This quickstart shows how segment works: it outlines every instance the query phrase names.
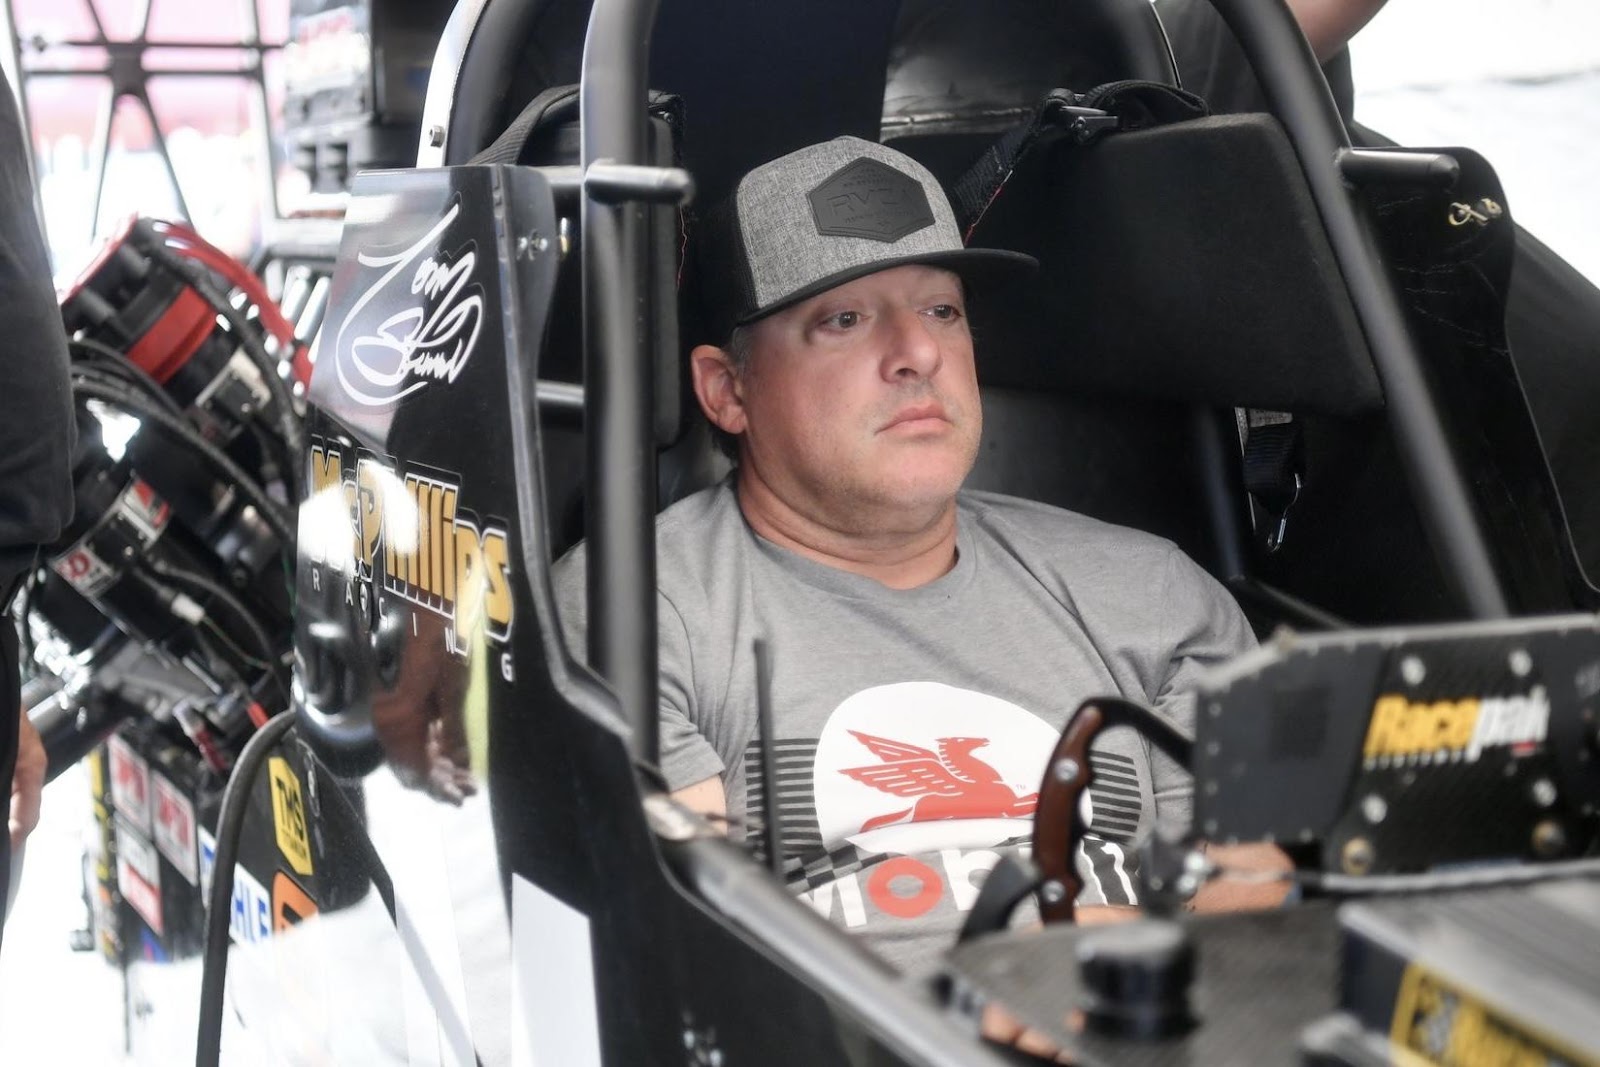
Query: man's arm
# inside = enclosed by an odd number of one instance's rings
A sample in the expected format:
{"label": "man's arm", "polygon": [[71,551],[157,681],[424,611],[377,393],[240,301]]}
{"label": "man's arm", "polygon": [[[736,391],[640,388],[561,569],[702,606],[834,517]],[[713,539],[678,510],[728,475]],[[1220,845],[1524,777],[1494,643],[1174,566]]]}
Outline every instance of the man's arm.
{"label": "man's arm", "polygon": [[[1165,28],[1185,88],[1204,96],[1215,114],[1268,110],[1268,106],[1249,62],[1235,38],[1209,0],[1156,0],[1156,9]],[[1354,104],[1354,87],[1346,44],[1384,5],[1386,0],[1286,0],[1324,70],[1342,116],[1349,122]]]}
{"label": "man's arm", "polygon": [[[71,517],[73,503],[70,464],[75,428],[69,380],[66,338],[51,280],[49,262],[35,212],[33,179],[19,114],[9,83],[0,73],[0,319],[6,330],[0,337],[0,371],[7,385],[0,393],[0,606],[33,564],[38,547],[55,540]],[[20,704],[18,665],[14,657],[0,676],[0,775],[11,772],[10,834],[0,844],[0,915],[5,911],[12,842],[19,845],[37,822],[43,778],[43,750]],[[7,656],[16,657],[15,640],[0,643]],[[2,614],[0,626],[14,627],[10,614]]]}
{"label": "man's arm", "polygon": [[38,732],[25,713],[20,716],[18,751],[11,790],[8,825],[11,848],[15,851],[20,850],[25,839],[37,826],[40,816],[42,792],[47,766],[47,755]]}
{"label": "man's arm", "polygon": [[[692,715],[695,697],[692,643],[683,616],[667,596],[658,595],[658,648],[660,689],[659,718],[659,768],[674,798],[700,814],[726,815],[726,798],[721,775],[726,767],[709,739],[701,732]],[[587,603],[585,572],[587,561],[585,546],[580,544],[552,566],[552,578],[561,627],[568,651],[574,659],[586,663]]]}
{"label": "man's arm", "polygon": [[1326,63],[1345,47],[1354,35],[1366,25],[1385,4],[1388,0],[1286,0],[1320,63]]}
{"label": "man's arm", "polygon": [[[1154,703],[1156,710],[1191,735],[1196,735],[1195,690],[1204,673],[1256,647],[1254,636],[1232,596],[1180,550],[1172,550],[1159,602],[1169,606],[1168,627],[1159,644],[1170,653],[1166,674]],[[1192,903],[1196,912],[1248,910],[1275,907],[1286,897],[1290,885],[1283,880],[1221,879],[1203,885]],[[1189,823],[1193,816],[1193,781],[1188,772],[1158,752],[1152,752],[1151,772],[1157,819],[1175,829]],[[1206,846],[1208,857],[1220,868],[1259,875],[1292,871],[1292,861],[1274,845],[1263,843]]]}
{"label": "man's arm", "polygon": [[[1195,912],[1218,912],[1263,910],[1281,906],[1292,887],[1287,879],[1261,880],[1219,878],[1203,885],[1192,902]],[[1285,853],[1274,845],[1266,843],[1247,843],[1234,845],[1206,845],[1207,857],[1221,869],[1260,875],[1285,875],[1293,870],[1293,864]]]}
{"label": "man's arm", "polygon": [[725,818],[727,811],[725,786],[720,776],[714,776],[670,792],[671,798],[697,814],[711,817],[726,829]]}

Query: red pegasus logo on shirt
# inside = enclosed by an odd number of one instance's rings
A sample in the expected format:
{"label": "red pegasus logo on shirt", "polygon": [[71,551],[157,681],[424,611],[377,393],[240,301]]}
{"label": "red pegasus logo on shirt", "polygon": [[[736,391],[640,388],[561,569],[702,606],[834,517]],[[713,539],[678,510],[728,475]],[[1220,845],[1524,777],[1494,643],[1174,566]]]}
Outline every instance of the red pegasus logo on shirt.
{"label": "red pegasus logo on shirt", "polygon": [[1000,774],[991,766],[971,753],[991,742],[985,737],[938,737],[937,751],[852,730],[848,731],[882,761],[879,765],[840,769],[840,773],[894,796],[919,798],[912,807],[869,819],[860,827],[862,833],[890,824],[950,819],[1016,818],[1031,817],[1037,807],[1038,792],[1019,797],[1014,789],[1000,780]]}

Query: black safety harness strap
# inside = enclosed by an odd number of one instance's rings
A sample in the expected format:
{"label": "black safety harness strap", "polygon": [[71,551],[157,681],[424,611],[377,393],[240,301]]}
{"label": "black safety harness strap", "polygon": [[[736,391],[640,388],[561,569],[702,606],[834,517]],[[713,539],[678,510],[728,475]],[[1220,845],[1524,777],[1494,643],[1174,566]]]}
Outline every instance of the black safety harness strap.
{"label": "black safety harness strap", "polygon": [[1142,129],[1209,115],[1207,104],[1195,94],[1161,83],[1126,79],[1102,85],[1081,94],[1067,89],[1053,89],[1038,107],[1032,120],[1011,130],[994,143],[952,187],[951,198],[964,234],[968,236],[1009,179],[1017,164],[1042,137],[1065,136],[1080,144],[1088,144],[1108,133]]}
{"label": "black safety harness strap", "polygon": [[[1066,89],[1052,90],[1037,108],[1031,120],[1002,135],[952,187],[952,202],[967,240],[1005,187],[1020,162],[1043,141],[1066,139],[1085,147],[1108,134],[1138,130],[1206,117],[1210,110],[1202,97],[1163,83],[1134,80],[1107,83],[1080,94]],[[1270,553],[1283,544],[1289,513],[1304,485],[1304,446],[1301,426],[1287,414],[1237,409],[1244,484],[1253,501],[1252,519],[1258,529],[1265,529],[1265,546]]]}
{"label": "black safety harness strap", "polygon": [[[470,160],[471,165],[514,165],[519,164],[536,130],[555,124],[575,122],[579,119],[579,85],[563,85],[545,89],[533,98],[499,137]],[[681,98],[668,93],[651,90],[648,101],[650,114],[665,119],[676,131],[681,129],[682,109]]]}
{"label": "black safety harness strap", "polygon": [[1238,413],[1240,426],[1244,485],[1253,502],[1265,514],[1266,522],[1257,527],[1265,529],[1265,546],[1269,552],[1276,552],[1282,545],[1286,534],[1290,510],[1297,501],[1304,484],[1304,445],[1302,424],[1286,414],[1242,409]]}

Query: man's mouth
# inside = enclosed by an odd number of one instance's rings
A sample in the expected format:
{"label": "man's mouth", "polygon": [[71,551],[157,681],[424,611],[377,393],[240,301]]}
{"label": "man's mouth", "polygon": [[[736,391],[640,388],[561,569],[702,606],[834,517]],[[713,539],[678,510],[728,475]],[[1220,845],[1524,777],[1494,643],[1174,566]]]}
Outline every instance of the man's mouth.
{"label": "man's mouth", "polygon": [[949,424],[950,420],[942,405],[935,403],[925,403],[902,409],[881,428],[880,432],[900,427],[910,430],[921,428],[930,428],[937,424]]}

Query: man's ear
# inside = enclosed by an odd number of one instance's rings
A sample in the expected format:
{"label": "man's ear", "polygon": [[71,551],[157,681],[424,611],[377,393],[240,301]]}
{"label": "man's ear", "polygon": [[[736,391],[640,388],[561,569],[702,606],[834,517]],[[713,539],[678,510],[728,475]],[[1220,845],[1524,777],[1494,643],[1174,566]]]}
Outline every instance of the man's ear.
{"label": "man's ear", "polygon": [[742,399],[742,382],[727,352],[720,348],[709,345],[698,345],[690,353],[691,372],[694,390],[703,412],[712,424],[727,433],[737,435],[746,429],[746,417]]}

